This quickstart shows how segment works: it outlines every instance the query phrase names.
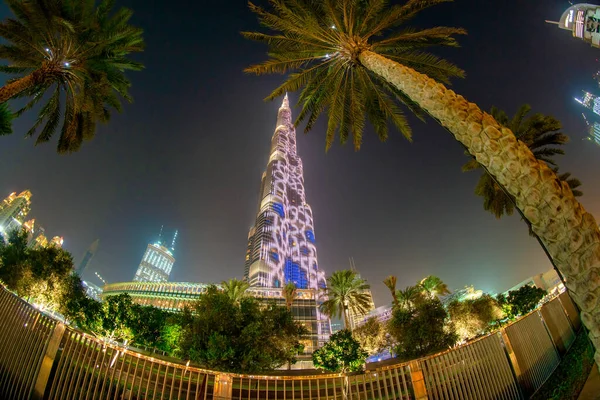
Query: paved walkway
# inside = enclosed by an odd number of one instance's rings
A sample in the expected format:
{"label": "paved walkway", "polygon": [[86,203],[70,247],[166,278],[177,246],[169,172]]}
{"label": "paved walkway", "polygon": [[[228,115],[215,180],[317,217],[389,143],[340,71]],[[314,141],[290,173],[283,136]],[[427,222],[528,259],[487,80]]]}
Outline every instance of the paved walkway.
{"label": "paved walkway", "polygon": [[578,398],[578,400],[600,400],[600,374],[598,370],[597,366],[594,365],[590,374],[585,384],[583,389]]}

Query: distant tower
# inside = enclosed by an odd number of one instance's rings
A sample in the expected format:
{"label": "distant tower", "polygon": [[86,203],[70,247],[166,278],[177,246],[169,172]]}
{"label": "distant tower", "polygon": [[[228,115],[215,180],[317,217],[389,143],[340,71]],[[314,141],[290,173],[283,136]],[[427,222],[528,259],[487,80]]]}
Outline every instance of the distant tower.
{"label": "distant tower", "polygon": [[[370,289],[368,289],[362,292],[367,295],[369,299],[369,305],[367,309],[364,313],[360,313],[355,310],[349,310],[349,318],[351,327],[346,327],[353,329],[360,325],[360,324],[367,315],[375,309],[375,305],[373,299],[372,293]],[[356,266],[353,258],[351,256],[350,260],[350,264],[351,270],[357,273],[358,277],[361,277],[356,268]]]}
{"label": "distant tower", "polygon": [[590,141],[600,146],[600,123],[596,122],[590,123],[587,119],[584,114],[582,114],[585,122],[586,122],[588,130],[588,135],[585,139]]}
{"label": "distant tower", "polygon": [[587,91],[583,91],[583,97],[580,99],[576,98],[574,99],[584,107],[592,111],[596,114],[600,116],[600,98],[597,96]]}
{"label": "distant tower", "polygon": [[564,12],[558,22],[550,21],[545,22],[556,24],[559,28],[571,31],[573,36],[588,43],[594,47],[600,47],[600,6],[592,4],[580,3],[571,6]]}
{"label": "distant tower", "polygon": [[11,193],[8,197],[4,199],[0,205],[0,233],[6,233],[16,228],[20,228],[30,210],[32,193],[28,190],[25,190],[19,194]]}
{"label": "distant tower", "polygon": [[83,273],[88,266],[95,254],[98,248],[99,243],[99,239],[96,239],[87,250],[82,259],[76,271],[79,276],[82,276]]}
{"label": "distant tower", "polygon": [[159,236],[159,240],[155,243],[148,244],[148,245],[141,262],[133,279],[134,281],[149,282],[167,282],[175,260],[173,254],[173,250],[177,234],[176,230],[171,244],[171,248],[167,248],[163,243],[162,234],[162,226]]}
{"label": "distant tower", "polygon": [[51,245],[58,247],[62,247],[64,241],[63,237],[58,236],[54,236],[50,242]]}
{"label": "distant tower", "polygon": [[245,278],[252,286],[265,287],[282,287],[288,282],[292,282],[300,289],[317,289],[326,285],[324,274],[318,267],[312,209],[307,202],[305,194],[302,162],[297,153],[296,144],[296,133],[293,123],[287,95],[278,111],[275,131],[272,137],[270,155],[266,170],[262,176],[258,209],[255,225],[250,229],[245,262]]}

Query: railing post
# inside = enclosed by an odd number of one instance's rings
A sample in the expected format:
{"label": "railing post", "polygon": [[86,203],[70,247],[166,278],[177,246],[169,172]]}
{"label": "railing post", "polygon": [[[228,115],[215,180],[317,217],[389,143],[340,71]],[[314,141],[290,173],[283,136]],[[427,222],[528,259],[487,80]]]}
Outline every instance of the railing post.
{"label": "railing post", "polygon": [[417,361],[413,361],[409,363],[410,371],[410,375],[415,396],[415,400],[427,400],[429,399],[425,382],[423,371],[419,362]]}
{"label": "railing post", "polygon": [[48,343],[36,380],[32,396],[32,400],[42,400],[47,387],[51,371],[61,342],[66,328],[64,324],[59,322],[57,323]]}
{"label": "railing post", "polygon": [[231,375],[223,373],[215,374],[214,398],[220,400],[232,399],[232,379]]}

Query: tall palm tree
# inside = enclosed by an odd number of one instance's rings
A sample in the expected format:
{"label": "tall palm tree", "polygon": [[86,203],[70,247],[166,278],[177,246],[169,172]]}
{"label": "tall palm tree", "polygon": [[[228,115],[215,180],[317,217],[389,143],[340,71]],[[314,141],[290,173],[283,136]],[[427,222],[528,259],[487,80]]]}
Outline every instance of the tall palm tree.
{"label": "tall palm tree", "polygon": [[435,296],[442,297],[451,293],[448,287],[438,276],[430,275],[420,281],[419,285],[424,293],[431,298],[437,297]]}
{"label": "tall palm tree", "polygon": [[[569,141],[569,137],[560,132],[562,125],[555,117],[538,114],[528,116],[532,108],[526,104],[521,106],[515,115],[511,118],[503,111],[493,106],[490,113],[501,125],[512,130],[518,140],[527,145],[537,159],[545,162],[552,167],[554,171],[559,172],[553,156],[565,153],[560,147]],[[512,215],[515,209],[515,200],[487,173],[483,171],[475,190],[476,195],[483,197],[484,209],[494,214],[498,219],[505,215]],[[575,197],[581,196],[582,192],[576,189],[582,184],[579,180],[570,177],[569,173],[559,175],[559,180],[567,182]],[[473,158],[461,168],[465,172],[480,169],[482,165]]]}
{"label": "tall palm tree", "polygon": [[244,32],[244,37],[267,43],[269,60],[246,69],[251,74],[290,73],[283,83],[268,96],[270,100],[288,91],[302,90],[299,99],[301,111],[296,122],[306,119],[306,130],[310,130],[319,116],[327,110],[326,148],[330,147],[336,135],[345,143],[351,134],[355,148],[360,149],[366,119],[370,121],[381,140],[388,137],[387,123],[389,119],[405,137],[410,137],[410,129],[399,107],[403,105],[420,116],[426,113],[448,130],[502,187],[512,196],[566,279],[568,288],[582,312],[582,319],[591,332],[598,352],[596,358],[600,365],[600,298],[595,293],[600,287],[600,232],[595,220],[576,199],[568,185],[562,182],[546,163],[537,159],[526,145],[518,140],[509,128],[501,126],[493,117],[445,86],[450,78],[464,75],[461,69],[424,51],[434,45],[457,46],[454,35],[466,33],[463,29],[443,27],[423,29],[401,28],[420,11],[447,0],[409,0],[397,5],[389,5],[386,0],[268,0],[271,6],[268,10],[250,3],[250,7],[258,16],[261,23],[270,33]]}
{"label": "tall palm tree", "polygon": [[282,292],[288,311],[291,310],[292,305],[297,293],[297,289],[296,285],[292,282],[287,282],[283,288]]}
{"label": "tall palm tree", "polygon": [[247,297],[247,291],[250,286],[248,282],[233,278],[226,281],[222,281],[221,285],[223,290],[235,304],[239,304],[242,298]]}
{"label": "tall palm tree", "polygon": [[349,317],[349,313],[360,314],[364,314],[369,311],[370,297],[366,292],[371,286],[354,271],[350,270],[335,271],[327,280],[327,287],[323,289],[323,293],[327,300],[322,303],[320,308],[323,313],[331,317],[343,317],[346,329],[352,329]]}
{"label": "tall palm tree", "polygon": [[415,306],[419,301],[423,299],[422,288],[417,285],[413,286],[409,286],[402,290],[398,290],[396,293],[396,297],[398,301],[398,306],[405,309],[409,309]]}
{"label": "tall palm tree", "polygon": [[383,282],[390,291],[393,299],[393,307],[397,307],[398,305],[398,300],[396,296],[397,277],[393,275],[389,275],[391,276],[386,277]]}
{"label": "tall palm tree", "polygon": [[27,97],[30,101],[15,115],[19,115],[41,101],[45,101],[33,126],[25,135],[32,136],[43,126],[36,140],[36,144],[48,141],[59,129],[59,125],[62,119],[58,149],[60,153],[75,151],[79,149],[83,141],[93,138],[97,122],[109,122],[112,108],[120,113],[122,108],[120,97],[128,101],[132,100],[128,92],[130,83],[123,73],[127,70],[140,70],[143,65],[128,58],[129,53],[143,51],[142,30],[129,24],[132,12],[124,7],[111,13],[115,0],[101,0],[98,5],[93,1],[71,0],[5,0],[15,17],[0,22],[0,36],[5,42],[0,48],[0,58],[8,61],[8,65],[1,66],[0,71],[16,76],[0,89],[0,104],[12,98]]}

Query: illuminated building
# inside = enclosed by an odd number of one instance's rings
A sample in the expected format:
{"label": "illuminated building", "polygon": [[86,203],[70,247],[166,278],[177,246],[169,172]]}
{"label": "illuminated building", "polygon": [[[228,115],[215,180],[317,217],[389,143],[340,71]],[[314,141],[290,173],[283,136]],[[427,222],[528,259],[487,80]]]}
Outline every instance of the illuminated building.
{"label": "illuminated building", "polygon": [[580,3],[569,7],[563,14],[558,22],[547,21],[547,22],[556,24],[559,28],[571,31],[573,36],[586,42],[595,47],[600,47],[600,6],[592,4]]}
{"label": "illuminated building", "polygon": [[99,239],[96,239],[87,250],[82,259],[76,271],[79,276],[81,276],[87,267],[94,256],[98,248],[99,243]]}
{"label": "illuminated building", "polygon": [[259,205],[255,225],[250,229],[245,264],[245,277],[253,287],[280,287],[291,281],[300,289],[317,289],[325,286],[325,275],[318,267],[313,218],[311,207],[306,202],[304,186],[302,162],[296,151],[296,135],[292,120],[287,94],[278,112],[277,123],[271,142],[270,155],[266,170],[263,174],[259,196]]}
{"label": "illuminated building", "polygon": [[8,197],[4,199],[0,205],[0,233],[8,232],[16,228],[20,228],[30,210],[32,193],[28,189],[19,194],[11,193]]}
{"label": "illuminated building", "polygon": [[147,248],[141,261],[133,280],[141,282],[167,282],[175,260],[173,254],[177,234],[176,230],[170,247],[169,249],[162,243],[162,227],[158,242],[148,244]]}
{"label": "illuminated building", "polygon": [[592,93],[583,90],[583,96],[581,99],[575,98],[576,101],[586,108],[593,111],[595,114],[600,115],[600,98]]}
{"label": "illuminated building", "polygon": [[565,287],[559,275],[553,268],[543,273],[535,275],[523,281],[504,292],[503,294],[507,295],[508,292],[517,290],[524,286],[528,285],[537,287],[545,290],[549,293],[559,293],[565,291]]}
{"label": "illuminated building", "polygon": [[82,281],[82,284],[85,290],[86,296],[93,299],[97,301],[101,301],[102,297],[103,289],[92,283],[87,281]]}
{"label": "illuminated building", "polygon": [[62,238],[64,237],[54,236],[50,242],[50,246],[51,245],[59,247],[62,247],[64,239]]}
{"label": "illuminated building", "polygon": [[[124,282],[105,285],[102,294],[102,298],[127,293],[135,304],[150,305],[173,312],[181,311],[185,306],[193,307],[194,302],[198,300],[199,296],[206,291],[210,285],[202,283],[176,282]],[[302,361],[296,364],[293,368],[303,368],[310,367],[310,354],[326,340],[328,336],[320,336],[319,331],[320,322],[316,312],[318,302],[317,291],[313,289],[298,289],[291,308],[294,319],[305,327],[309,333],[302,343],[305,347],[304,354],[298,358]],[[252,287],[247,290],[247,294],[266,304],[270,302],[285,308],[285,302],[281,288],[270,288]]]}
{"label": "illuminated building", "polygon": [[598,145],[600,145],[600,123],[596,122],[595,122],[588,127],[588,132],[589,136],[586,139],[593,142]]}
{"label": "illuminated building", "polygon": [[382,306],[378,307],[372,310],[366,315],[363,318],[356,326],[362,326],[368,319],[375,317],[380,323],[384,323],[388,321],[392,318],[392,313],[393,309],[392,304]]}

